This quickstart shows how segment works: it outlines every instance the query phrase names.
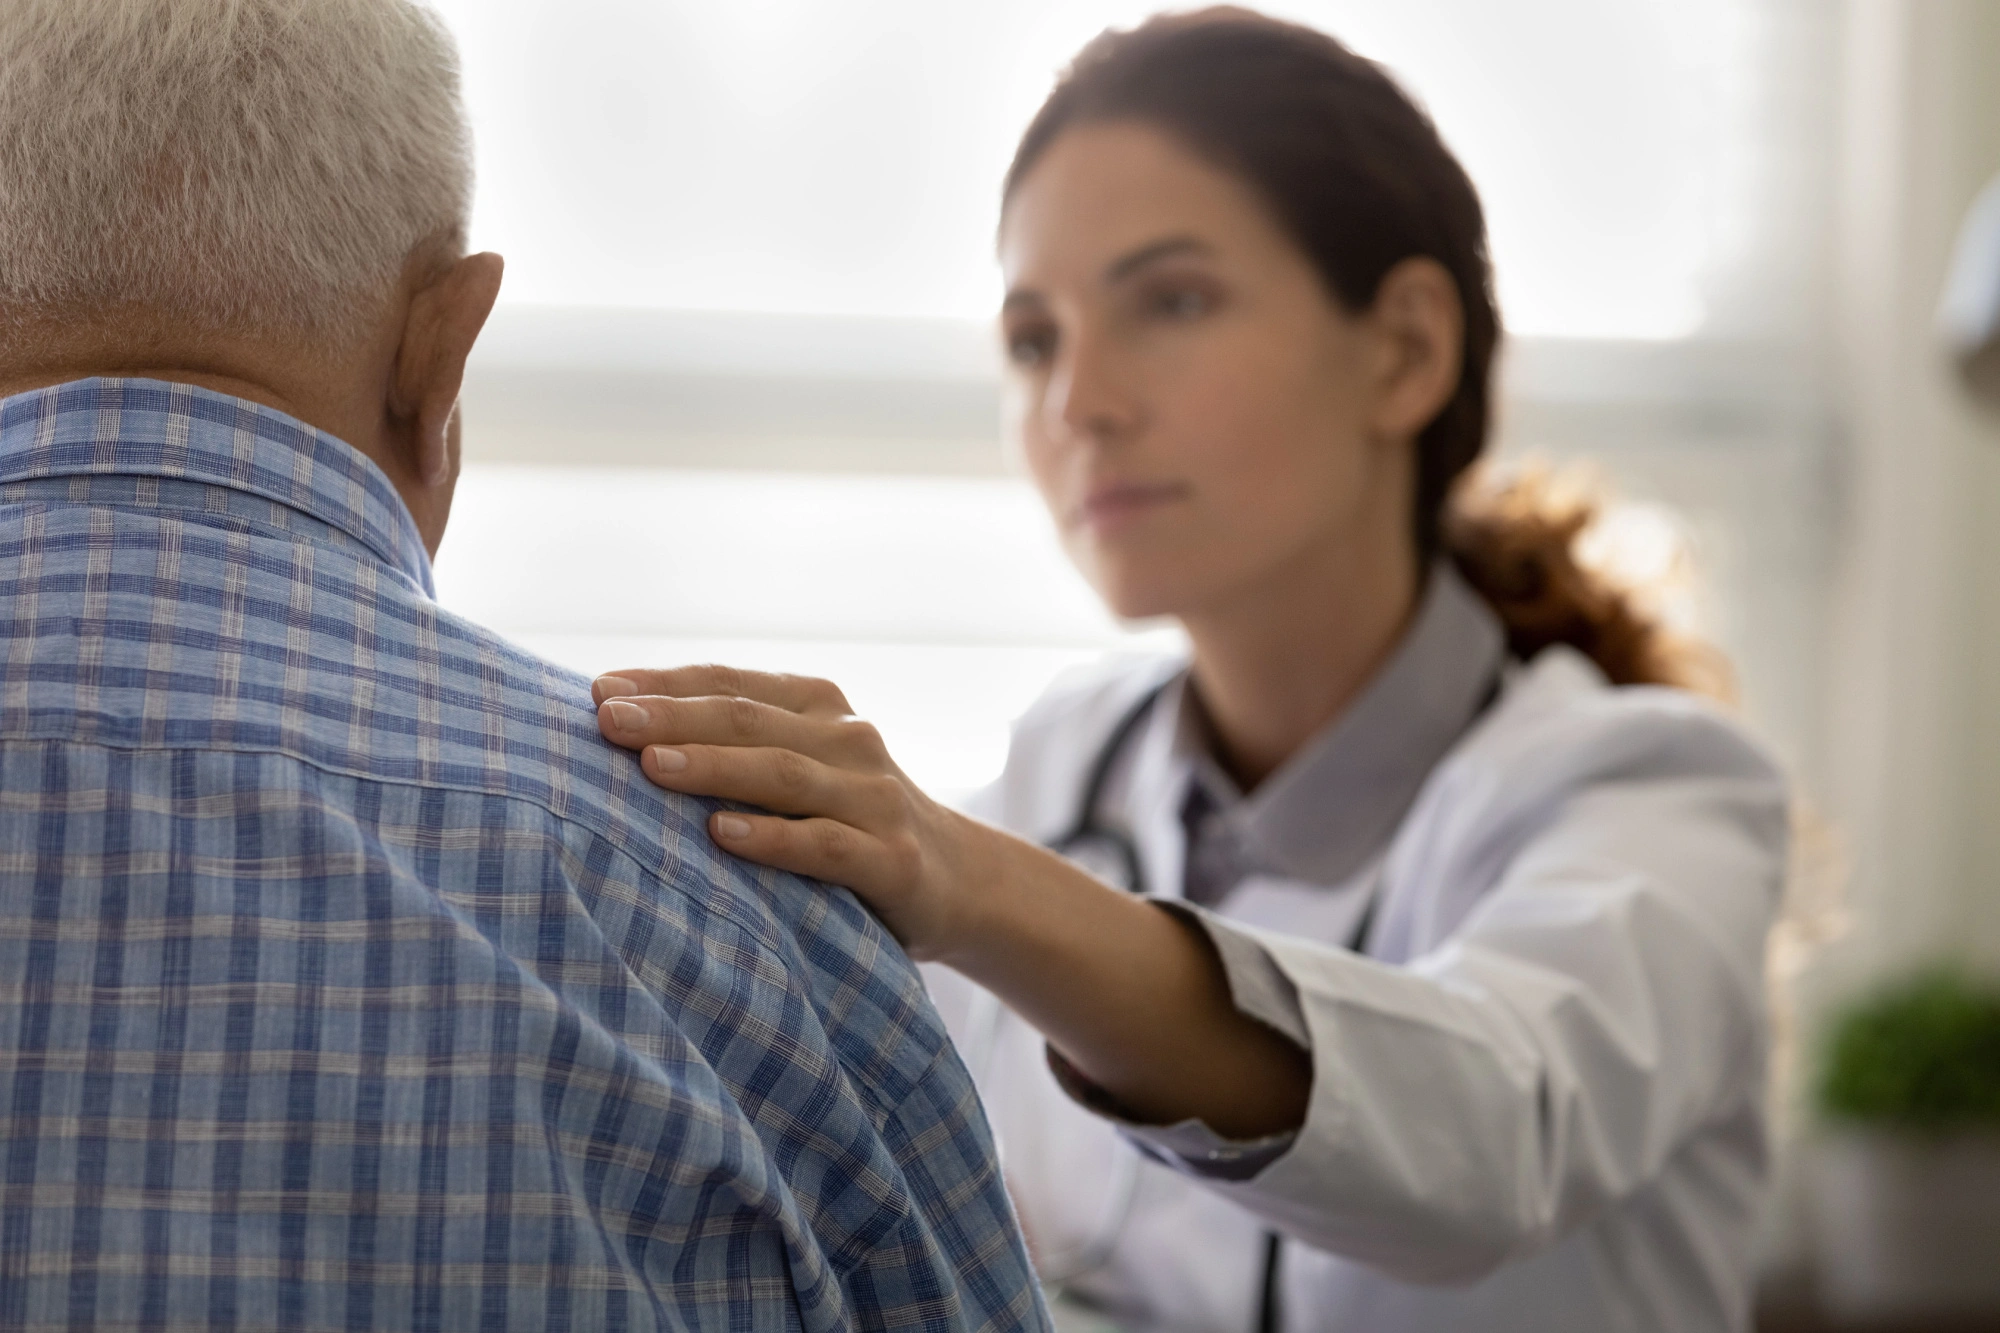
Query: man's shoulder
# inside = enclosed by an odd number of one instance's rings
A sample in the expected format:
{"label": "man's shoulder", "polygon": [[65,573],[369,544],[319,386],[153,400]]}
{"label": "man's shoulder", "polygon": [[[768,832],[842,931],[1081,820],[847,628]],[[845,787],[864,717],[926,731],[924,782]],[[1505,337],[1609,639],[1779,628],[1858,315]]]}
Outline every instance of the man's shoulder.
{"label": "man's shoulder", "polygon": [[[898,1104],[930,1076],[947,1040],[914,967],[882,926],[848,891],[741,861],[715,847],[705,825],[717,802],[659,789],[644,778],[636,757],[601,738],[588,678],[531,653],[488,628],[437,606],[412,588],[397,594],[410,603],[409,646],[418,662],[435,662],[437,750],[425,758],[432,782],[472,786],[540,807],[557,820],[631,860],[662,891],[694,898],[704,910],[740,925],[816,1009],[816,1021],[867,1098],[883,1106]],[[757,972],[765,966],[745,958],[742,964]]]}
{"label": "man's shoulder", "polygon": [[[742,967],[809,1001],[847,1064],[868,1064],[879,1096],[912,1084],[944,1042],[912,965],[851,894],[736,860],[714,846],[705,825],[715,803],[654,788],[632,755],[602,740],[587,680],[438,605],[412,581],[360,553],[231,528],[121,516],[101,543],[53,544],[38,566],[34,616],[0,626],[9,661],[26,669],[0,684],[0,738],[69,741],[124,751],[233,752],[400,793],[389,804],[428,825],[419,834],[438,848],[432,876],[469,874],[469,860],[497,845],[479,829],[504,825],[509,840],[499,855],[547,863],[596,917],[630,919],[617,933],[637,939],[676,917],[710,922],[711,947],[739,955]],[[105,595],[89,592],[94,548]],[[71,511],[54,527],[85,529],[86,517]]]}
{"label": "man's shoulder", "polygon": [[748,874],[714,865],[705,826],[711,803],[653,788],[631,755],[607,744],[598,732],[588,681],[439,606],[408,577],[362,552],[241,523],[78,506],[50,513],[34,554],[5,561],[11,614],[0,628],[14,670],[0,692],[0,730],[8,739],[70,739],[116,748],[226,751],[282,755],[319,771],[405,787],[462,792],[535,807],[551,819],[587,834],[668,890],[698,893],[713,905],[758,898]]}
{"label": "man's shoulder", "polygon": [[[601,740],[587,680],[440,606],[406,576],[361,552],[254,527],[119,512],[97,542],[103,594],[91,596],[88,549],[55,541],[36,567],[36,620],[9,624],[13,660],[33,659],[32,679],[8,701],[7,730],[58,730],[72,713],[77,738],[115,746],[276,752],[331,772],[406,785],[475,792],[538,805],[556,818],[584,825],[651,870],[670,868],[677,839],[700,835],[708,812],[702,803],[651,787],[631,756]],[[75,511],[59,517],[68,528],[86,521]]]}
{"label": "man's shoulder", "polygon": [[[635,755],[607,743],[599,732],[589,680],[438,604],[406,582],[358,572],[363,588],[346,587],[346,573],[321,560],[315,597],[332,610],[345,600],[357,609],[366,601],[374,632],[369,654],[350,675],[333,657],[323,658],[313,680],[301,758],[375,780],[467,792],[535,807],[582,845],[630,863],[631,877],[654,891],[694,898],[705,910],[744,925],[768,948],[792,955],[802,936],[855,941],[878,928],[845,893],[825,904],[827,891],[780,872],[761,870],[715,849],[705,827],[716,802],[657,788],[644,777]],[[334,620],[360,622],[364,617],[336,612]]]}
{"label": "man's shoulder", "polygon": [[[611,745],[600,736],[588,679],[432,602],[415,588],[397,588],[401,648],[393,653],[397,712],[415,705],[420,725],[398,733],[391,769],[416,763],[419,783],[485,791],[499,798],[527,802],[583,837],[571,841],[603,848],[633,864],[643,890],[682,896],[697,905],[699,915],[732,922],[755,956],[740,956],[738,965],[801,997],[865,1099],[885,1108],[899,1103],[929,1078],[948,1041],[914,967],[879,923],[849,892],[731,858],[714,845],[705,825],[717,802],[659,789],[644,778],[635,755]],[[599,904],[598,915],[646,911],[643,903]],[[735,947],[718,937],[708,947],[727,951]],[[434,713],[425,717],[426,700],[435,697]]]}

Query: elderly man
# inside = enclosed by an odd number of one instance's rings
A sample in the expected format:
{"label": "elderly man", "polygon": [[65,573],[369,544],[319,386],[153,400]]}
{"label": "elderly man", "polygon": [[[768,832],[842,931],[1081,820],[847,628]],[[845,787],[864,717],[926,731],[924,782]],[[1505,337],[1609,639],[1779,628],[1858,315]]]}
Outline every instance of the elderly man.
{"label": "elderly man", "polygon": [[1046,1322],[970,1085],[908,961],[853,900],[713,853],[698,802],[660,794],[600,738],[587,686],[433,604],[429,558],[444,531],[459,460],[455,406],[467,356],[501,285],[500,259],[463,253],[470,159],[449,38],[409,0],[9,0],[0,7],[0,1051],[0,1328],[1039,1328]]}

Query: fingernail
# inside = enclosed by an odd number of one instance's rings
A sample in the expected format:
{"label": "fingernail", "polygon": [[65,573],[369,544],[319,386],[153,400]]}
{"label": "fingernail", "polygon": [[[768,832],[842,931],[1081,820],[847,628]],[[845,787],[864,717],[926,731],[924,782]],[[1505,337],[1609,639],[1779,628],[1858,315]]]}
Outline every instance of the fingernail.
{"label": "fingernail", "polygon": [[639,693],[636,684],[629,679],[613,675],[605,675],[597,678],[594,683],[594,690],[597,700],[601,702],[622,696],[630,696]]}
{"label": "fingernail", "polygon": [[614,727],[625,730],[637,730],[643,727],[647,720],[646,710],[639,705],[622,700],[613,700],[605,704]]}
{"label": "fingernail", "polygon": [[684,751],[664,746],[653,746],[647,750],[657,770],[670,773],[684,770],[688,764],[688,757]]}
{"label": "fingernail", "polygon": [[719,836],[734,839],[743,839],[751,833],[751,825],[747,820],[730,814],[719,814],[716,819],[716,829]]}

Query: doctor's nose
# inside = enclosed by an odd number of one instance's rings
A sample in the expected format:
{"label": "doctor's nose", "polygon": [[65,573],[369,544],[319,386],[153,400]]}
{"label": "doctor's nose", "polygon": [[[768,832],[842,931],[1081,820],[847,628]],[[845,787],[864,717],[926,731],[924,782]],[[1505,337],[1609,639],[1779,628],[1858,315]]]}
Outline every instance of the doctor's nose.
{"label": "doctor's nose", "polygon": [[1114,350],[1100,337],[1085,332],[1068,338],[1061,349],[1042,404],[1042,427],[1052,441],[1101,445],[1113,444],[1131,436],[1143,420],[1142,408],[1123,380]]}

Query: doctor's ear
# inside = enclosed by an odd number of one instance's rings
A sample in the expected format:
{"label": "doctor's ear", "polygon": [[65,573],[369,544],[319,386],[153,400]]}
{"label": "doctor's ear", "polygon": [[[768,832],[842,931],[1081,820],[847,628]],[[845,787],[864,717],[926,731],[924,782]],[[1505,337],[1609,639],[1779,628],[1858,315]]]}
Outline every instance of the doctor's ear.
{"label": "doctor's ear", "polygon": [[1456,393],[1462,373],[1465,317],[1457,285],[1449,272],[1435,259],[1419,256],[1400,261],[1381,279],[1374,302],[1363,318],[1373,336],[1375,402],[1371,416],[1376,430],[1384,436],[1401,439],[1416,435],[1432,422]]}
{"label": "doctor's ear", "polygon": [[411,448],[410,467],[422,482],[433,486],[445,483],[452,475],[451,428],[469,355],[497,299],[505,266],[499,254],[483,253],[459,258],[412,296],[394,369],[390,410],[403,426]]}

